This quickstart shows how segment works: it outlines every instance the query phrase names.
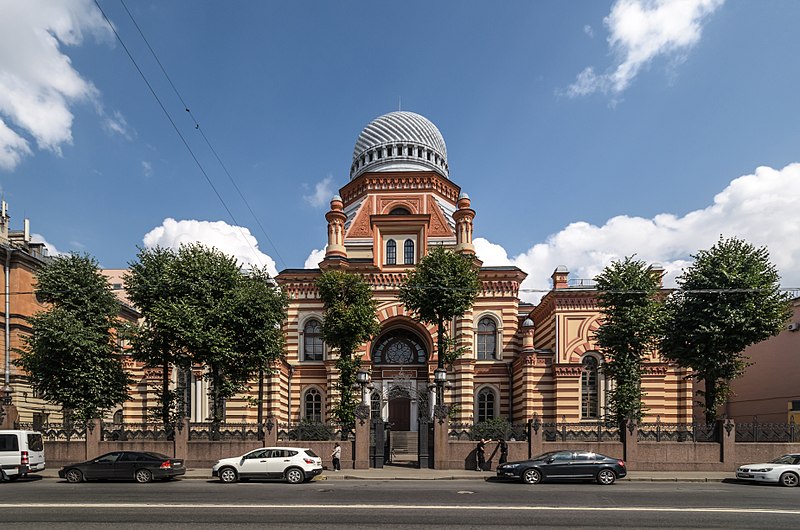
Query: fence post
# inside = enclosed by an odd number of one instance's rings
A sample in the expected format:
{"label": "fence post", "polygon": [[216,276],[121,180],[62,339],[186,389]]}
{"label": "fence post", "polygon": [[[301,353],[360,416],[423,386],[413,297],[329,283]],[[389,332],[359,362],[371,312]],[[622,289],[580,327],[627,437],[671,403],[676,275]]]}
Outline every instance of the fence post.
{"label": "fence post", "polygon": [[450,454],[449,453],[449,432],[448,409],[446,406],[441,406],[437,405],[435,410],[434,419],[434,469],[449,469]]}
{"label": "fence post", "polygon": [[278,427],[277,423],[274,418],[274,417],[269,416],[264,426],[264,438],[263,442],[265,447],[275,446],[277,445],[278,431]]}
{"label": "fence post", "polygon": [[188,467],[186,461],[188,457],[189,424],[189,419],[184,417],[179,419],[176,423],[173,439],[173,455],[175,458],[184,460],[184,467]]}
{"label": "fence post", "polygon": [[543,440],[544,430],[542,427],[542,423],[536,412],[534,415],[534,419],[530,422],[529,451],[529,458],[539,455],[543,453]]}
{"label": "fence post", "polygon": [[355,424],[355,435],[353,465],[353,469],[369,469],[370,429],[369,410],[369,406],[363,404],[358,407],[366,407],[365,414],[360,412],[357,408],[357,418]]}
{"label": "fence post", "polygon": [[626,462],[628,469],[635,470],[638,458],[638,422],[633,418],[628,418],[627,420],[623,420],[621,427],[621,435],[623,438],[623,457]]}
{"label": "fence post", "polygon": [[85,440],[85,457],[87,461],[99,455],[100,451],[99,448],[99,444],[101,437],[101,419],[93,418],[86,423]]}
{"label": "fence post", "polygon": [[720,458],[721,462],[732,469],[736,462],[735,424],[732,419],[725,419],[721,420],[717,420],[716,430],[719,435],[720,450],[721,452]]}

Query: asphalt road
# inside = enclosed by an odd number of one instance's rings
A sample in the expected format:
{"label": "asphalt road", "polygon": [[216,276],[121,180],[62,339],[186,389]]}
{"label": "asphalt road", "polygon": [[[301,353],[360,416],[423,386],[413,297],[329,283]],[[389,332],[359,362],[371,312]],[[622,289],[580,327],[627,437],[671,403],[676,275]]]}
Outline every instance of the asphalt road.
{"label": "asphalt road", "polygon": [[89,528],[212,527],[256,528],[271,527],[376,528],[427,528],[453,526],[472,528],[527,526],[581,528],[614,527],[645,528],[797,528],[800,524],[800,489],[733,483],[620,483],[605,487],[594,484],[542,484],[533,486],[489,480],[485,481],[315,481],[295,486],[274,482],[252,482],[227,485],[203,480],[181,480],[165,483],[142,484],[115,482],[84,483],[75,485],[52,479],[33,479],[0,485],[0,520],[3,528]]}

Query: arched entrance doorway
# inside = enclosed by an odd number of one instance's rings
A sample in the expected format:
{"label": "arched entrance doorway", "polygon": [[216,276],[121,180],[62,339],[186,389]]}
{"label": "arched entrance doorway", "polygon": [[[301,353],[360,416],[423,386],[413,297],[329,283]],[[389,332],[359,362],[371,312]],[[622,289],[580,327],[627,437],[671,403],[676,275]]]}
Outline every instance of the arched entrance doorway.
{"label": "arched entrance doorway", "polygon": [[382,389],[382,394],[387,403],[388,420],[393,433],[416,430],[416,423],[419,407],[419,388],[425,389],[427,381],[426,365],[428,353],[425,343],[415,332],[403,327],[395,327],[385,331],[373,344],[371,355],[373,366],[373,384]]}

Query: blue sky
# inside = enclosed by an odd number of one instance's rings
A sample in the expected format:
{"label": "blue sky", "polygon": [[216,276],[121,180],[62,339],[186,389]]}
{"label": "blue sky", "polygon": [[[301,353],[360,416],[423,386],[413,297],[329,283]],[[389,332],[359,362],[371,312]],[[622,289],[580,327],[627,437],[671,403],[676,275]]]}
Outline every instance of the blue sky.
{"label": "blue sky", "polygon": [[140,246],[200,241],[277,270],[311,265],[326,241],[325,213],[329,197],[347,182],[354,141],[367,122],[398,107],[424,115],[437,125],[446,140],[451,177],[473,200],[478,253],[487,264],[516,264],[528,272],[525,299],[535,299],[557,265],[565,264],[576,278],[592,278],[611,260],[632,254],[667,266],[670,283],[697,250],[710,247],[721,236],[737,236],[768,247],[787,287],[800,286],[800,96],[800,40],[796,36],[800,5],[797,1],[696,0],[372,2],[124,1],[250,207],[245,204],[176,96],[119,0],[98,0],[219,193],[220,201],[92,1],[0,0],[0,184],[16,230],[29,217],[33,232],[55,252],[87,251],[108,268],[125,267]]}

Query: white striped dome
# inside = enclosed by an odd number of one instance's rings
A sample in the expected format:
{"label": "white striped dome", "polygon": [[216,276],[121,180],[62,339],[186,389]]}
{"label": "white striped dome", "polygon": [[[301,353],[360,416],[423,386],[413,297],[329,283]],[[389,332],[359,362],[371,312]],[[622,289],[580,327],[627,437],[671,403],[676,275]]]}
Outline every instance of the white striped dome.
{"label": "white striped dome", "polygon": [[449,174],[446,145],[438,128],[426,118],[413,112],[397,111],[380,116],[368,124],[360,134],[355,145],[350,173],[351,180],[366,172],[421,171],[435,171],[447,178]]}

